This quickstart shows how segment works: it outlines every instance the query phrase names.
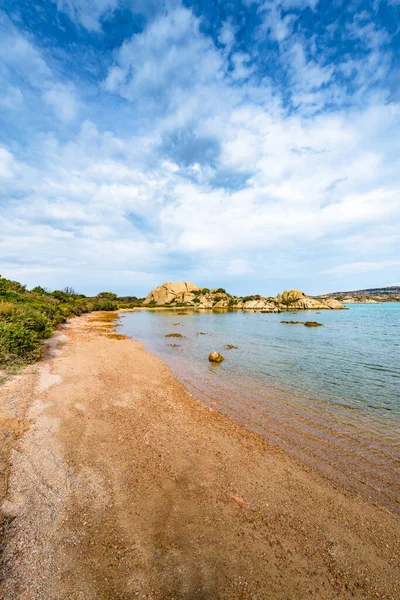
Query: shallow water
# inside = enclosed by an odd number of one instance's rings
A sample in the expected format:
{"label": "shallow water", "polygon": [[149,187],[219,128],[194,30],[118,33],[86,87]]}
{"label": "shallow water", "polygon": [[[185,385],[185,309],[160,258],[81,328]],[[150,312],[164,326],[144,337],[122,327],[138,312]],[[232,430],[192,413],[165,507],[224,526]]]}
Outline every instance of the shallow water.
{"label": "shallow water", "polygon": [[[142,311],[123,313],[121,332],[145,343],[147,348],[161,357],[186,386],[199,400],[227,413],[281,447],[304,464],[315,467],[327,477],[394,509],[398,509],[400,500],[399,478],[400,434],[400,304],[388,303],[373,305],[349,305],[349,310],[271,314],[248,311],[184,311]],[[281,324],[282,320],[316,320],[324,326],[310,329],[302,325]],[[219,365],[209,364],[208,355],[212,349],[225,355],[225,361]],[[165,338],[167,333],[180,333],[185,338]],[[234,344],[238,349],[225,350],[227,344]]]}

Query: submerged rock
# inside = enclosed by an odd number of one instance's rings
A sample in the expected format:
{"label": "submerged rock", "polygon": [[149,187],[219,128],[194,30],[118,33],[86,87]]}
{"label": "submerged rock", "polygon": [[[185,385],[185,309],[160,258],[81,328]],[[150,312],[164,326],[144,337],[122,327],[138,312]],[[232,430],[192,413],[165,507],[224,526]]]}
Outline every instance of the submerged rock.
{"label": "submerged rock", "polygon": [[305,322],[301,321],[295,321],[291,320],[291,321],[282,320],[281,323],[286,324],[302,324],[308,327],[316,327],[321,326],[323,325],[319,323],[314,321],[309,321]]}
{"label": "submerged rock", "polygon": [[224,357],[222,355],[215,351],[213,351],[209,354],[208,359],[211,362],[219,363],[223,361],[224,359]]}
{"label": "submerged rock", "polygon": [[228,350],[235,349],[239,348],[236,346],[231,344],[228,344],[224,347]]}
{"label": "submerged rock", "polygon": [[169,333],[171,334],[166,334],[165,337],[168,338],[172,337],[179,338],[183,338],[184,336],[178,333]]}
{"label": "submerged rock", "polygon": [[284,320],[280,321],[281,323],[286,324],[305,324],[305,322],[301,321],[293,321],[293,320],[291,321]]}

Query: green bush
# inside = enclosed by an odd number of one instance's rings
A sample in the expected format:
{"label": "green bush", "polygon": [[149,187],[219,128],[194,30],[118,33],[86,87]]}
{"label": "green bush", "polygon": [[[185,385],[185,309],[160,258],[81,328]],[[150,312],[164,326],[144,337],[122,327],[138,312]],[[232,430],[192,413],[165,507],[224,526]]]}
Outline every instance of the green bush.
{"label": "green bush", "polygon": [[19,322],[22,327],[27,330],[36,332],[39,337],[43,339],[50,337],[53,333],[50,322],[46,315],[34,309],[28,309],[20,313],[20,317]]}
{"label": "green bush", "polygon": [[97,295],[97,298],[108,300],[116,300],[117,298],[117,294],[110,292],[102,292]]}
{"label": "green bush", "polygon": [[38,335],[35,331],[27,329],[23,326],[17,323],[12,323],[8,324],[0,324],[0,359],[7,360],[14,358],[22,358],[28,362],[32,361],[38,358],[40,354],[40,339]]}
{"label": "green bush", "polygon": [[250,301],[262,299],[260,295],[249,295],[251,296],[246,296],[242,298],[242,301],[245,302]]}

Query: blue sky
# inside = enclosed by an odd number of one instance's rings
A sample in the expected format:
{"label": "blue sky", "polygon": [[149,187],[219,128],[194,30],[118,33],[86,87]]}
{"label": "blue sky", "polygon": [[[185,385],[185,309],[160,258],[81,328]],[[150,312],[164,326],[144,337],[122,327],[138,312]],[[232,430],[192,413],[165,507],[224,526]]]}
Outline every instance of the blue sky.
{"label": "blue sky", "polygon": [[33,286],[39,283],[52,289],[69,285],[88,295],[109,288],[119,293],[143,295],[163,281],[189,280],[206,287],[223,286],[235,294],[274,294],[286,288],[299,288],[311,294],[400,283],[400,0],[196,0],[0,0],[0,273]]}

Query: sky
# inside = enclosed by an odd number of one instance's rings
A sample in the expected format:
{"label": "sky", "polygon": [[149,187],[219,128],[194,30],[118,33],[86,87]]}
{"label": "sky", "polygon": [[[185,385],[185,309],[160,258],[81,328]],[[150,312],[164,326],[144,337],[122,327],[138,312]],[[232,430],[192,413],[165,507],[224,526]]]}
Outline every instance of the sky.
{"label": "sky", "polygon": [[162,282],[187,280],[203,287],[223,287],[237,295],[261,294],[272,295],[292,287],[310,294],[400,284],[400,0],[0,0],[0,274],[32,286],[39,284],[52,289],[70,286],[87,295],[110,289],[120,294],[143,296]]}

